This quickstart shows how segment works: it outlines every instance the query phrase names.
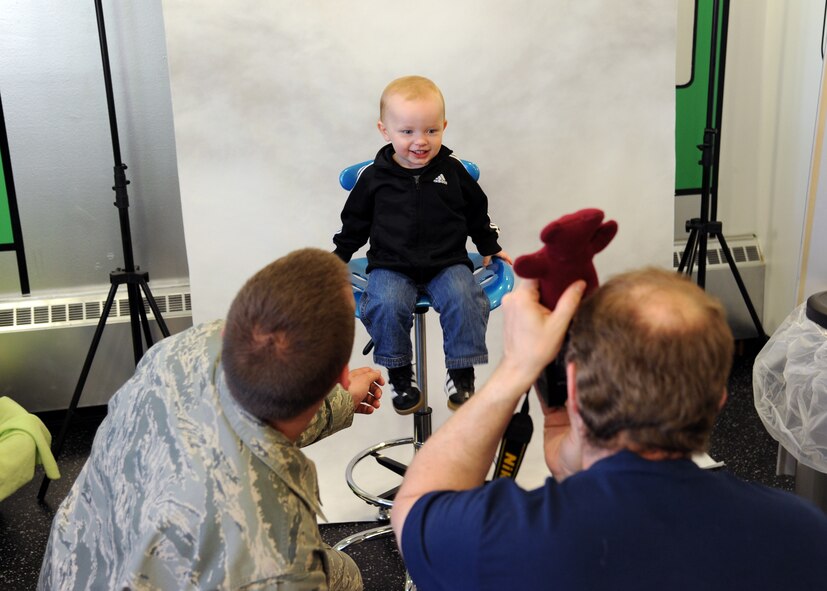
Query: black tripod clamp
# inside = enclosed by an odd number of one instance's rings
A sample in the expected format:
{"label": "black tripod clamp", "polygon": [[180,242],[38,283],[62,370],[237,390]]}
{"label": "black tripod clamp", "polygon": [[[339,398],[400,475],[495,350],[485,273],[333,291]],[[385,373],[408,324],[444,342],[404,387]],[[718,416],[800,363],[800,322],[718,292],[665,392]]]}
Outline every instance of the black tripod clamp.
{"label": "black tripod clamp", "polygon": [[114,166],[114,174],[115,184],[112,188],[115,192],[115,200],[114,204],[117,209],[125,209],[129,207],[129,203],[128,194],[126,188],[130,182],[126,177],[127,164],[120,163]]}
{"label": "black tripod clamp", "polygon": [[722,222],[715,220],[709,220],[705,221],[700,218],[693,218],[686,221],[685,228],[688,233],[693,231],[716,235],[722,232]]}
{"label": "black tripod clamp", "polygon": [[143,285],[149,281],[149,275],[147,271],[140,271],[138,266],[135,271],[128,271],[124,269],[118,268],[114,271],[110,272],[110,283],[114,285],[128,284],[139,285]]}
{"label": "black tripod clamp", "polygon": [[718,134],[718,130],[714,128],[706,128],[704,131],[704,140],[702,144],[698,144],[697,147],[702,153],[701,160],[697,163],[703,166],[712,166],[714,163],[714,155],[715,139]]}

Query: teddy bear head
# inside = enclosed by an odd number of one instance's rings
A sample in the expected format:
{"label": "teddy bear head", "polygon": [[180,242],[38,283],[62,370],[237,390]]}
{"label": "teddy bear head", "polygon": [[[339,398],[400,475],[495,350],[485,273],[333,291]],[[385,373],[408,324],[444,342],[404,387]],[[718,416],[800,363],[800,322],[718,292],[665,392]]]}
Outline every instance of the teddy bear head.
{"label": "teddy bear head", "polygon": [[586,295],[598,287],[598,279],[592,260],[595,254],[603,250],[616,235],[618,227],[614,220],[604,221],[604,211],[593,208],[588,208],[564,216],[550,223],[542,230],[540,237],[544,246],[534,253],[518,257],[514,263],[514,270],[520,277],[537,279],[540,285],[541,301],[548,309],[553,309],[560,296],[570,284],[579,279],[586,280]]}

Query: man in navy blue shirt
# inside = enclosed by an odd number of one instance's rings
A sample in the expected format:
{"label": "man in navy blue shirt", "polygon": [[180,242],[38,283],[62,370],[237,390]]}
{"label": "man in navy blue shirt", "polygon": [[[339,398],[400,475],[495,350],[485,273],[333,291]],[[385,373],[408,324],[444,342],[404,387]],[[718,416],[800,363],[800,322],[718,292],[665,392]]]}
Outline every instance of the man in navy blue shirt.
{"label": "man in navy blue shirt", "polygon": [[[392,523],[408,569],[419,590],[508,589],[814,589],[827,587],[827,516],[816,507],[789,493],[742,481],[725,472],[702,471],[690,460],[691,453],[705,450],[716,415],[724,403],[734,344],[722,306],[683,276],[654,268],[617,275],[580,304],[584,285],[578,281],[565,292],[552,313],[540,304],[536,281],[523,281],[505,301],[504,357],[486,385],[428,440],[413,461],[393,505]],[[538,490],[523,491],[509,478],[483,484],[499,442],[518,401],[558,351],[570,324],[567,354],[568,398],[566,410],[544,408],[544,452],[552,476]]]}

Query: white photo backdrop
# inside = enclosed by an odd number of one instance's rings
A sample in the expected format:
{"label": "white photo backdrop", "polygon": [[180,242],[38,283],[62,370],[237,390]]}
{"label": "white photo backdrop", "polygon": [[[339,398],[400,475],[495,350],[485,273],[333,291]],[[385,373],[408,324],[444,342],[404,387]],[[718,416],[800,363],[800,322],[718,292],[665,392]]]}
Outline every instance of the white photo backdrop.
{"label": "white photo backdrop", "polygon": [[[299,3],[276,0],[219,1],[163,0],[169,57],[182,204],[196,323],[223,316],[235,292],[248,276],[273,259],[301,246],[330,248],[346,195],[336,181],[341,168],[372,157],[383,143],[376,129],[379,93],[392,78],[416,73],[434,79],[445,95],[449,125],[443,142],[460,156],[478,163],[482,171],[480,183],[489,196],[491,218],[501,227],[504,250],[515,256],[538,249],[540,229],[551,220],[584,207],[599,207],[620,224],[617,238],[595,261],[601,278],[642,264],[671,265],[674,177],[675,3],[650,0],[623,2],[553,0],[504,2],[462,0],[420,3],[417,7],[373,0],[346,3],[330,0]],[[371,519],[376,513],[350,493],[344,482],[344,468],[352,455],[378,440],[411,435],[411,419],[396,416],[389,402],[374,417],[357,417],[354,427],[306,450],[317,462],[324,507],[330,520]],[[428,314],[429,382],[435,429],[447,418],[440,328],[435,314]],[[546,473],[540,454],[539,418],[534,412],[537,432],[518,480],[527,487],[541,483]],[[501,317],[493,312],[487,339],[493,364],[478,369],[478,383],[483,381],[500,355]],[[359,353],[368,336],[359,324],[352,367],[373,362]]]}

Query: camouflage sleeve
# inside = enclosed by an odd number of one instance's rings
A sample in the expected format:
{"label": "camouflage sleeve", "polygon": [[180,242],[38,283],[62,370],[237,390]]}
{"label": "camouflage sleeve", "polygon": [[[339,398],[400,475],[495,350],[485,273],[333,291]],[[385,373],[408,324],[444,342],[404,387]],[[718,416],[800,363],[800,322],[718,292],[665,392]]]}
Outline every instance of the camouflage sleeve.
{"label": "camouflage sleeve", "polygon": [[351,557],[343,552],[327,547],[322,554],[322,561],[324,565],[324,570],[312,570],[301,574],[295,573],[291,576],[280,576],[274,579],[261,580],[245,585],[241,588],[245,591],[269,591],[275,588],[281,591],[363,591],[363,581],[358,567]]}
{"label": "camouflage sleeve", "polygon": [[336,432],[348,427],[352,424],[354,413],[353,398],[341,385],[337,385],[326,398],[320,408],[297,441],[298,447],[304,447]]}
{"label": "camouflage sleeve", "polygon": [[325,569],[327,573],[329,589],[339,591],[361,591],[363,588],[363,581],[358,567],[351,557],[347,554],[341,551],[328,547],[324,555]]}

